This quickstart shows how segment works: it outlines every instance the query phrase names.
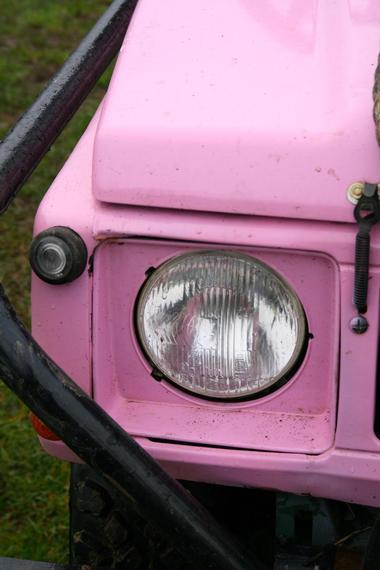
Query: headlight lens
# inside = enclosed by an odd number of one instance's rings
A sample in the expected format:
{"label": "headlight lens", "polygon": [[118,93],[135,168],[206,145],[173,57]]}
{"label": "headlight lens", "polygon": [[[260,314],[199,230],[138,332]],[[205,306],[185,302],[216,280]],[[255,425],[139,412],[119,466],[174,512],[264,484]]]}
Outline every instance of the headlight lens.
{"label": "headlight lens", "polygon": [[247,397],[257,395],[273,387],[288,375],[299,359],[304,344],[306,333],[305,316],[300,302],[294,292],[276,272],[260,261],[248,255],[221,251],[202,251],[182,255],[172,259],[158,268],[147,281],[140,295],[137,308],[137,325],[139,337],[144,350],[151,362],[162,374],[181,388],[207,397],[229,399]]}

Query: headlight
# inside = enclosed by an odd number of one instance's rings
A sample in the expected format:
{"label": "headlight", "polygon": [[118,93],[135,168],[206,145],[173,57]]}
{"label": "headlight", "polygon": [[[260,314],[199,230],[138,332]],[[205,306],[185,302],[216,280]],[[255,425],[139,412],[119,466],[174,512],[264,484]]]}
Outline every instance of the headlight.
{"label": "headlight", "polygon": [[257,395],[279,386],[292,370],[300,358],[306,337],[306,322],[301,304],[293,290],[279,275],[268,266],[254,258],[244,254],[219,251],[201,251],[178,256],[161,265],[148,279],[141,292],[137,307],[137,322],[138,334],[143,348],[151,363],[168,379],[184,389],[206,397],[231,399]]}

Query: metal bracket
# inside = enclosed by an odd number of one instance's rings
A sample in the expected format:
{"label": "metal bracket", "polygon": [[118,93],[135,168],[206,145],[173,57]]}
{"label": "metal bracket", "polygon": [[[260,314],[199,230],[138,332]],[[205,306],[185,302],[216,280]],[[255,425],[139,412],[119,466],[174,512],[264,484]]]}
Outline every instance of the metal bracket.
{"label": "metal bracket", "polygon": [[[356,205],[361,197],[362,197],[364,192],[365,182],[358,181],[353,183],[348,187],[347,192],[347,198],[352,204]],[[380,199],[380,184],[378,184],[377,187],[378,188],[377,193],[379,197],[379,201]]]}

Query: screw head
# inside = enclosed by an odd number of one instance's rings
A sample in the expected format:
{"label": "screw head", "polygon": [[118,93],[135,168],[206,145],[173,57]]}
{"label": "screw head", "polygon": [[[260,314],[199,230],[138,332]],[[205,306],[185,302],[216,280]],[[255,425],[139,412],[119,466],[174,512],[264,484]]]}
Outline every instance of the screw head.
{"label": "screw head", "polygon": [[364,316],[360,315],[356,315],[350,322],[350,327],[352,331],[356,334],[362,334],[366,332],[368,330],[369,324],[367,320]]}
{"label": "screw head", "polygon": [[347,196],[350,202],[354,204],[356,204],[358,200],[359,200],[363,193],[364,184],[360,182],[356,182],[352,184],[348,188],[347,192]]}

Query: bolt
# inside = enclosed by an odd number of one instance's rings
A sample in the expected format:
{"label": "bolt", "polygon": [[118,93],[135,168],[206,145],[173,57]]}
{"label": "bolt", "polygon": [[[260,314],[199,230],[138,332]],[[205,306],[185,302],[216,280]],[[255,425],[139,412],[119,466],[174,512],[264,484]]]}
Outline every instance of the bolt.
{"label": "bolt", "polygon": [[368,328],[369,325],[367,320],[364,316],[360,315],[358,315],[351,320],[350,323],[351,330],[356,334],[362,334],[366,332]]}
{"label": "bolt", "polygon": [[356,182],[352,184],[351,184],[348,189],[347,194],[349,201],[355,204],[356,204],[362,195],[363,194],[364,184],[360,182]]}

